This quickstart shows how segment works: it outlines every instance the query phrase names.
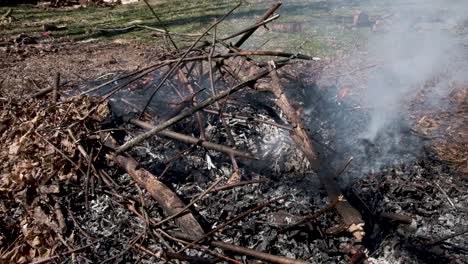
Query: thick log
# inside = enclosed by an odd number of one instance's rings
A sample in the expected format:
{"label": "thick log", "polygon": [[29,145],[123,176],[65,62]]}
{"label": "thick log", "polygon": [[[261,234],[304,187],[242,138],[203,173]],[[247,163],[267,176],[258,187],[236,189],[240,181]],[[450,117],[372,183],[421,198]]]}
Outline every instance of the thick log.
{"label": "thick log", "polygon": [[[116,155],[112,159],[128,172],[131,177],[141,186],[146,189],[151,196],[157,201],[167,215],[173,215],[178,213],[186,206],[181,200],[171,189],[161,182],[152,174],[141,166],[135,159],[128,155]],[[194,238],[200,238],[204,236],[204,231],[195,218],[190,212],[175,219],[176,224],[180,227],[183,232]]]}

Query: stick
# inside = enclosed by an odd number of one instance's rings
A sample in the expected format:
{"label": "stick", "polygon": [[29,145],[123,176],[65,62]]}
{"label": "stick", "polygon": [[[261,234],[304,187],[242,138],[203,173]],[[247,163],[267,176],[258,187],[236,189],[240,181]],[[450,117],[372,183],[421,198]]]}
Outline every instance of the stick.
{"label": "stick", "polygon": [[[177,140],[195,145],[198,145],[205,148],[217,151],[223,153],[249,159],[256,159],[252,154],[239,151],[229,147],[207,141],[201,140],[197,138],[178,133],[167,129],[156,134],[167,137]],[[131,119],[129,122],[140,127],[146,129],[150,130],[155,128],[157,126],[135,119]]]}
{"label": "stick", "polygon": [[[193,87],[189,81],[187,77],[181,69],[179,69],[178,72],[180,82],[187,87],[188,91],[192,94],[191,98],[190,103],[191,106],[195,106],[197,101],[196,96],[197,92],[194,91]],[[200,132],[200,137],[202,140],[206,140],[205,130],[204,127],[203,123],[203,118],[200,112],[195,113]]]}
{"label": "stick", "polygon": [[231,244],[219,241],[214,241],[210,244],[219,247],[226,250],[242,254],[254,257],[255,258],[273,263],[284,264],[305,264],[309,262],[293,259],[285,257],[277,256],[251,249]]}
{"label": "stick", "polygon": [[226,184],[222,186],[215,188],[211,191],[212,193],[226,190],[246,185],[260,183],[265,183],[271,181],[268,179],[255,179],[257,180],[252,180],[239,182],[235,183]]}
{"label": "stick", "polygon": [[[235,264],[242,264],[242,262],[236,260],[225,256],[217,252],[203,246],[197,245],[193,245],[194,248],[202,251],[207,252],[207,253]],[[181,239],[173,237],[162,230],[158,229],[159,232],[165,236],[172,240],[180,243],[186,245],[190,245],[190,243]],[[180,254],[180,252],[176,252],[176,254]]]}
{"label": "stick", "polygon": [[193,246],[209,237],[211,235],[223,229],[227,226],[244,218],[252,213],[257,211],[277,201],[285,198],[290,195],[284,195],[279,197],[278,197],[259,204],[255,207],[250,209],[231,219],[220,225],[214,229],[207,233],[202,237],[195,241],[187,245],[183,248],[178,251],[177,250],[177,254],[182,252],[186,249],[190,248]]}
{"label": "stick", "polygon": [[229,36],[225,37],[220,40],[225,41],[227,40],[238,36],[252,30],[256,30],[257,28],[270,22],[280,17],[280,15],[275,15],[270,18],[263,21],[240,31]]}
{"label": "stick", "polygon": [[[215,27],[215,31],[213,37],[212,46],[210,50],[208,59],[209,69],[209,75],[211,91],[213,96],[216,95],[214,78],[213,73],[212,59],[216,46],[216,39],[217,33]],[[226,132],[229,144],[229,146],[235,146],[235,141],[230,128],[222,114],[222,109],[220,103],[216,101],[216,107],[219,113],[220,113],[219,117]],[[231,154],[230,156],[232,165],[233,171],[232,175],[229,180],[236,178],[240,180],[239,170],[235,156]]]}
{"label": "stick", "polygon": [[[257,22],[260,22],[265,20],[269,18],[282,4],[282,2],[277,2],[271,6]],[[257,27],[246,33],[236,42],[234,46],[236,47],[240,47],[256,30],[259,27]]]}
{"label": "stick", "polygon": [[151,102],[154,96],[164,83],[172,74],[178,67],[181,63],[183,60],[194,47],[208,32],[210,30],[222,21],[241,5],[240,1],[239,4],[238,4],[226,14],[218,21],[217,21],[213,24],[198,37],[193,43],[184,53],[178,60],[175,65],[171,68],[158,85],[154,90],[151,95],[143,109],[141,115],[140,113],[140,117],[144,114],[148,106]]}
{"label": "stick", "polygon": [[97,240],[95,241],[94,241],[89,244],[82,247],[67,251],[68,252],[61,253],[45,259],[32,262],[29,264],[40,264],[50,262],[53,260],[60,258],[60,257],[72,254],[87,248],[93,245],[99,241]]}
{"label": "stick", "polygon": [[445,236],[439,239],[435,240],[425,243],[423,244],[427,246],[432,246],[440,243],[452,238],[468,233],[468,228],[465,229],[450,235]]}
{"label": "stick", "polygon": [[42,89],[31,95],[31,98],[36,98],[46,94],[50,92],[55,88],[52,87],[48,87],[50,88],[46,88]]}
{"label": "stick", "polygon": [[207,106],[212,104],[217,101],[240,90],[245,87],[255,84],[257,80],[267,75],[270,71],[263,71],[257,75],[253,78],[235,86],[235,87],[220,93],[216,96],[210,98],[191,108],[184,111],[180,114],[160,124],[149,131],[143,134],[138,136],[132,140],[126,143],[117,149],[116,153],[119,154],[124,152],[130,149],[167,128],[195,113],[201,110]]}
{"label": "stick", "polygon": [[152,7],[148,2],[147,0],[143,0],[147,6],[150,10],[153,15],[158,21],[162,25],[164,33],[167,34],[170,41],[173,46],[177,49],[177,46],[170,35],[169,36],[168,31],[166,27],[162,22],[157,14]]}
{"label": "stick", "polygon": [[342,199],[341,199],[334,201],[329,204],[325,207],[316,212],[303,217],[297,222],[287,226],[283,229],[289,229],[293,227],[297,226],[308,221],[318,218],[318,217],[334,208],[335,208],[339,201],[342,201]]}
{"label": "stick", "polygon": [[60,84],[60,72],[57,72],[56,75],[55,80],[55,84],[52,91],[52,102],[55,104],[57,101],[57,95]]}
{"label": "stick", "polygon": [[75,166],[75,168],[81,172],[84,176],[86,174],[81,168],[81,167],[72,160],[64,153],[59,149],[52,143],[45,138],[36,131],[34,131],[34,133],[51,146],[61,155],[68,161]]}
{"label": "stick", "polygon": [[171,220],[180,215],[190,208],[193,205],[201,199],[213,189],[222,179],[223,178],[219,178],[218,180],[214,182],[211,186],[198,196],[194,199],[182,209],[178,212],[174,214],[155,224],[155,226],[159,226]]}

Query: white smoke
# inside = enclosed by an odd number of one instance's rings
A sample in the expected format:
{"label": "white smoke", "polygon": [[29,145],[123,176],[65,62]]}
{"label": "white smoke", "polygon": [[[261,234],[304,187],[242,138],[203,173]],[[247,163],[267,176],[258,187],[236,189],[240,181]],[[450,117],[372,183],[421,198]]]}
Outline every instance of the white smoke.
{"label": "white smoke", "polygon": [[[388,19],[383,21],[382,32],[377,32],[369,37],[368,46],[368,56],[382,63],[369,77],[366,97],[368,105],[371,109],[371,118],[368,129],[362,136],[371,140],[375,139],[378,133],[394,121],[405,107],[405,103],[428,81],[439,75],[446,75],[449,71],[452,78],[465,78],[461,72],[467,69],[468,62],[459,60],[465,51],[460,37],[456,32],[468,14],[468,1],[412,0],[414,1],[394,1],[387,11],[394,14]],[[448,88],[441,85],[439,95],[447,95],[443,90]]]}

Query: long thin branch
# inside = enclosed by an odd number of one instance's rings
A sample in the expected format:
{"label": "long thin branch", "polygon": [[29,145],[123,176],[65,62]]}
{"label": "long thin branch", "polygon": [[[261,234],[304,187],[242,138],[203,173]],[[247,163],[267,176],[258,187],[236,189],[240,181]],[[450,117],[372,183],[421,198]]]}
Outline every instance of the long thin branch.
{"label": "long thin branch", "polygon": [[[190,136],[182,134],[166,129],[158,133],[158,135],[168,137],[177,140],[195,145],[199,145],[204,148],[214,150],[228,155],[232,155],[243,158],[252,159],[256,159],[252,154],[239,151],[229,147],[207,141],[201,140],[197,138]],[[129,122],[133,124],[142,128],[150,130],[156,127],[156,126],[140,120],[135,119],[131,119]]]}
{"label": "long thin branch", "polygon": [[221,39],[223,41],[225,41],[243,34],[254,29],[258,29],[257,28],[266,24],[280,17],[280,15],[275,15],[261,22],[249,27],[238,32],[228,36]]}
{"label": "long thin branch", "polygon": [[177,254],[182,252],[186,249],[190,248],[200,242],[206,239],[211,235],[223,229],[227,226],[235,222],[239,221],[249,215],[275,202],[285,198],[290,195],[285,195],[278,197],[259,204],[255,207],[250,209],[231,219],[220,225],[214,229],[207,233],[202,237],[187,245],[183,248],[178,251],[177,250]]}
{"label": "long thin branch", "polygon": [[251,256],[255,258],[273,263],[284,264],[305,264],[309,262],[293,259],[285,257],[277,256],[263,252],[243,247],[223,242],[219,241],[214,241],[210,244],[229,251],[230,251],[246,255]]}
{"label": "long thin branch", "polygon": [[165,129],[201,110],[207,106],[236,92],[247,86],[254,85],[257,81],[259,79],[267,75],[270,71],[266,70],[260,73],[253,78],[242,83],[237,85],[230,89],[222,92],[217,95],[207,99],[199,104],[191,108],[184,111],[180,114],[160,124],[149,131],[143,134],[138,136],[132,140],[126,143],[117,149],[116,153],[119,154],[124,152],[130,149],[139,144],[145,140],[155,135]]}
{"label": "long thin branch", "polygon": [[150,4],[149,4],[147,0],[143,0],[147,6],[150,10],[153,15],[158,21],[161,25],[163,27],[164,33],[166,33],[171,43],[174,47],[176,50],[177,48],[177,46],[172,38],[168,33],[168,31],[166,27],[157,14]]}
{"label": "long thin branch", "polygon": [[[282,4],[282,2],[277,2],[271,6],[257,22],[260,22],[265,20],[269,18]],[[257,27],[246,33],[236,42],[234,46],[236,47],[240,47],[256,30],[259,27]]]}

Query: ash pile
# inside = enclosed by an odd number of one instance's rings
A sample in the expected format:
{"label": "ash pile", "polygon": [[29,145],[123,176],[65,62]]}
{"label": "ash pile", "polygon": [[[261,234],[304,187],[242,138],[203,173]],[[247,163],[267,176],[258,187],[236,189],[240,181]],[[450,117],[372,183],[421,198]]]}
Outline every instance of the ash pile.
{"label": "ash pile", "polygon": [[[328,96],[316,82],[323,66],[318,58],[284,52],[241,49],[242,44],[260,27],[278,18],[274,13],[282,4],[276,3],[254,25],[224,38],[217,38],[215,27],[235,9],[212,25],[187,48],[170,48],[151,66],[128,73],[112,73],[109,80],[88,84],[87,88],[60,94],[57,86],[23,100],[2,100],[2,162],[0,242],[2,261],[20,263],[70,262],[75,263],[111,262],[128,263],[378,263],[398,259],[398,249],[408,255],[428,247],[435,250],[427,259],[460,261],[467,257],[460,238],[465,230],[452,234],[442,227],[430,227],[439,208],[448,196],[456,195],[459,199],[450,201],[456,209],[462,207],[463,200],[457,189],[437,193],[436,186],[443,190],[445,181],[429,187],[424,181],[436,171],[447,174],[456,170],[430,155],[418,157],[416,163],[390,167],[352,184],[343,180],[342,175],[363,173],[355,167],[370,162],[365,154],[359,154],[353,159],[349,153],[338,148],[343,123],[353,129],[366,119],[359,114],[349,116],[349,108],[341,105],[339,96]],[[413,205],[421,197],[439,204],[422,209]],[[459,214],[444,213],[455,225],[462,225]],[[369,155],[381,148],[385,141],[366,148]],[[48,100],[34,98],[52,93]],[[454,100],[460,100],[460,94],[454,93]],[[332,86],[327,92],[341,89]]]}

